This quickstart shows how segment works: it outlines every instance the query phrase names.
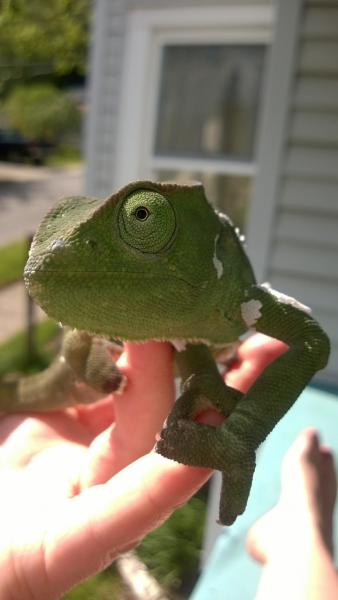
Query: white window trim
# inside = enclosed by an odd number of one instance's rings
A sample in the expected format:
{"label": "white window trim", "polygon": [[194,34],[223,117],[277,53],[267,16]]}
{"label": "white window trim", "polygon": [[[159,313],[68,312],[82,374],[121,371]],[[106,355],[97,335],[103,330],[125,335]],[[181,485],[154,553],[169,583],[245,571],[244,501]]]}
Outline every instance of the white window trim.
{"label": "white window trim", "polygon": [[154,169],[170,165],[181,168],[184,163],[189,170],[224,174],[253,175],[256,167],[252,163],[204,159],[181,159],[151,156],[154,132],[156,104],[159,82],[161,49],[164,43],[267,43],[271,42],[274,19],[274,10],[272,6],[254,6],[243,7],[225,6],[156,10],[133,10],[128,14],[125,42],[125,48],[117,140],[118,153],[113,174],[112,189],[119,187],[130,181],[151,176]]}
{"label": "white window trim", "polygon": [[251,176],[255,175],[256,171],[256,168],[253,162],[222,160],[223,159],[201,158],[185,158],[161,155],[161,157],[151,156],[148,163],[151,169],[156,170],[181,170],[191,172],[198,172],[225,175],[230,174],[234,175]]}

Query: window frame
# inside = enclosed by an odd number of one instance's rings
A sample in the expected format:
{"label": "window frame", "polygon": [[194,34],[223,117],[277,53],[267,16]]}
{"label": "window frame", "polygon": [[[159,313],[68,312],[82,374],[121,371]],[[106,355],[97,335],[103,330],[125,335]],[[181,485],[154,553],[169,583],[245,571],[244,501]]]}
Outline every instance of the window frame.
{"label": "window frame", "polygon": [[114,175],[113,188],[124,185],[131,180],[153,178],[155,170],[162,169],[170,170],[182,169],[209,174],[255,176],[256,172],[256,165],[254,161],[239,161],[208,158],[190,158],[167,156],[154,157],[153,151],[156,122],[157,101],[160,85],[162,49],[168,44],[241,44],[270,44],[273,37],[274,9],[270,5],[237,7],[227,6],[153,10],[134,10],[129,13],[127,20],[121,90],[117,144],[118,153]]}

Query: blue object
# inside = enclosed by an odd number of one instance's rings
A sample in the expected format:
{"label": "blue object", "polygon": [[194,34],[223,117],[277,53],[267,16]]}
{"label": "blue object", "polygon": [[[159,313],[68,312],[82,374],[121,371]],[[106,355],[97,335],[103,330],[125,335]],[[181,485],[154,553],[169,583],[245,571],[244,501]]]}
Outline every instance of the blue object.
{"label": "blue object", "polygon": [[[336,395],[309,387],[303,393],[292,408],[276,427],[259,450],[254,480],[246,512],[229,528],[224,528],[217,541],[207,565],[192,595],[190,600],[254,600],[262,569],[248,555],[245,548],[246,535],[252,524],[263,514],[276,504],[279,495],[281,463],[284,455],[299,433],[309,427],[314,427],[320,433],[320,440],[332,448],[336,457],[338,456],[338,399]],[[335,517],[335,541],[338,546],[338,506],[336,506]]]}

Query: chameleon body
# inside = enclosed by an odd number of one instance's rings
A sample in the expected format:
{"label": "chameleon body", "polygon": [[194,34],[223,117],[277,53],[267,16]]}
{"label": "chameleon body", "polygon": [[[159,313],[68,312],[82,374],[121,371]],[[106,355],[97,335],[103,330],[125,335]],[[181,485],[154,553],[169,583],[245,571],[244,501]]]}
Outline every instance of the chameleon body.
{"label": "chameleon body", "polygon": [[[104,341],[98,341],[97,336],[131,341],[172,340],[177,349],[176,360],[183,384],[181,394],[168,418],[156,444],[157,452],[178,462],[221,470],[223,477],[220,507],[220,523],[231,524],[245,508],[255,467],[255,451],[293,403],[316,371],[326,365],[329,353],[329,339],[303,305],[256,282],[251,266],[235,228],[227,217],[216,212],[208,202],[201,184],[156,183],[141,181],[129,185],[107,199],[75,197],[64,200],[47,214],[36,233],[25,270],[25,279],[30,293],[50,316],[73,328],[66,336],[61,354],[46,372],[23,381],[20,389],[8,388],[7,410],[22,408],[49,410],[66,403],[82,402],[78,383],[84,381],[100,392],[118,389],[122,383],[120,374],[112,361]],[[288,351],[265,369],[245,395],[225,385],[208,346],[234,343],[248,330],[255,330],[281,340],[289,346]],[[218,428],[194,421],[197,414],[210,407],[216,408],[226,419]]]}

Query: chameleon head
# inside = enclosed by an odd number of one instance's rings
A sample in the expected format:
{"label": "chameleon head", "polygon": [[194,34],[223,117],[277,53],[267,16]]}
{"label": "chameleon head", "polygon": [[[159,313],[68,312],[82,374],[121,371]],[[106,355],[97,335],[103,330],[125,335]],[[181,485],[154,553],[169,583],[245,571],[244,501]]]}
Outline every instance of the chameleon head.
{"label": "chameleon head", "polygon": [[196,337],[196,323],[200,323],[201,331],[199,337],[203,338],[203,323],[207,327],[205,305],[211,306],[213,291],[217,292],[219,272],[215,269],[215,240],[219,234],[221,226],[219,219],[207,201],[201,184],[179,185],[172,183],[135,182],[105,200],[81,197],[74,197],[62,201],[45,216],[34,238],[25,271],[25,280],[30,293],[49,315],[67,325],[99,334],[130,340],[188,338]]}

